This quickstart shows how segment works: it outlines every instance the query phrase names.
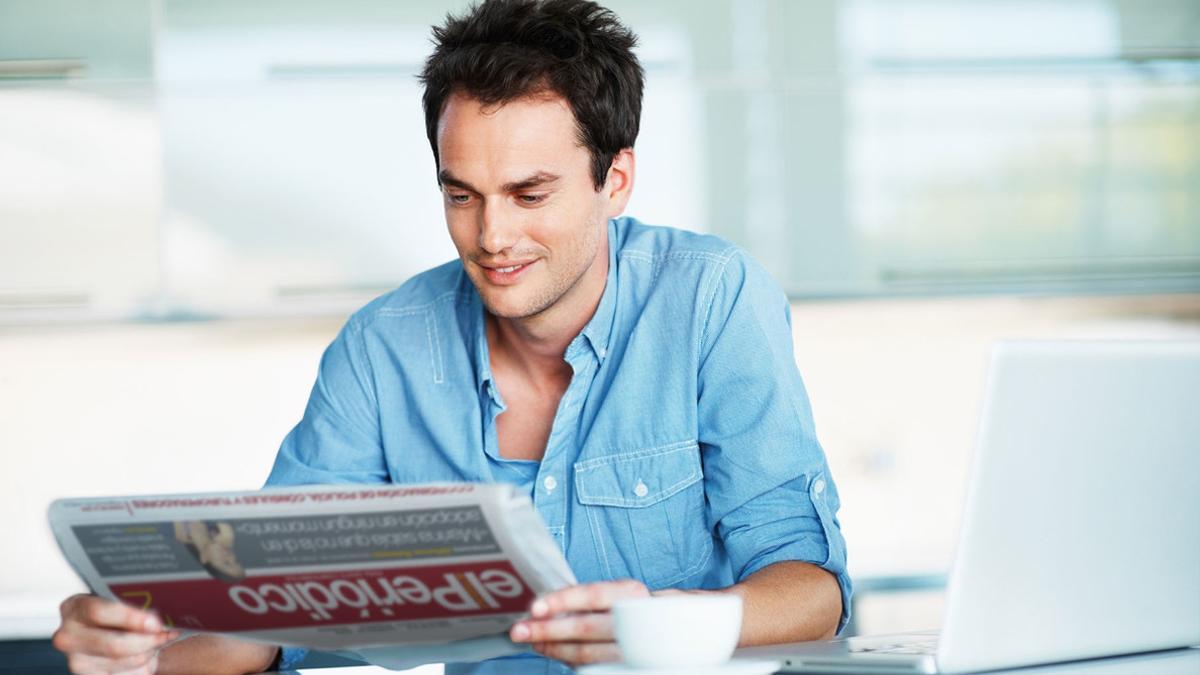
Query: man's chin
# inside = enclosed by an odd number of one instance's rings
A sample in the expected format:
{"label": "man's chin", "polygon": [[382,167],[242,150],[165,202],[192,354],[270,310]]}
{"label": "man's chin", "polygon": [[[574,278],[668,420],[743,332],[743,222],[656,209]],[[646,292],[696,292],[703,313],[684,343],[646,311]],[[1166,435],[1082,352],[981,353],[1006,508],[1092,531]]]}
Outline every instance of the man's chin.
{"label": "man's chin", "polygon": [[[531,318],[543,312],[547,307],[541,305],[532,299],[512,297],[498,297],[494,294],[480,293],[483,304],[488,313],[498,318],[514,320]],[[503,294],[507,296],[516,294]]]}
{"label": "man's chin", "polygon": [[507,303],[501,303],[489,302],[485,300],[483,304],[488,313],[497,318],[504,319],[515,320],[528,318],[535,315],[540,312],[530,308],[521,306],[513,306]]}
{"label": "man's chin", "polygon": [[551,290],[545,287],[544,280],[534,277],[528,277],[521,279],[520,283],[511,285],[497,285],[490,283],[486,277],[475,273],[468,275],[488,313],[498,318],[514,320],[532,318],[542,313],[555,303],[556,299]]}

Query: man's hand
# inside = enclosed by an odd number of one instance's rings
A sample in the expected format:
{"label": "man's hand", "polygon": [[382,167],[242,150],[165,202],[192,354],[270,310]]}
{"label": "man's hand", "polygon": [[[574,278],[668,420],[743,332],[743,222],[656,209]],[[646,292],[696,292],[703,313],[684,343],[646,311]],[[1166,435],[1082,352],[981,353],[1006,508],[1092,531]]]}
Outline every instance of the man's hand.
{"label": "man's hand", "polygon": [[71,672],[79,674],[108,673],[129,674],[219,672],[242,673],[263,671],[271,665],[278,653],[278,648],[270,645],[251,643],[220,635],[193,635],[181,641],[179,631],[167,630],[156,614],[92,595],[75,595],[61,605],[62,624],[51,639],[55,647],[66,654]]}
{"label": "man's hand", "polygon": [[95,673],[153,673],[157,670],[159,650],[169,642],[179,637],[179,633],[165,628],[156,614],[92,595],[79,594],[68,598],[60,607],[62,622],[52,639],[53,645],[67,656],[69,669],[74,673],[84,674]]}
{"label": "man's hand", "polygon": [[[655,596],[686,594],[730,593],[742,596],[744,607],[739,646],[746,646],[829,639],[834,636],[842,609],[841,593],[835,575],[813,564],[797,561],[782,561],[766,566],[729,588],[708,590],[686,590],[664,589],[653,592]],[[533,602],[530,619],[517,622],[509,632],[513,642],[531,643],[539,653],[574,665],[619,660],[621,656],[614,641],[611,607],[617,599],[651,596],[643,583],[632,580],[576,585],[546,595]]]}
{"label": "man's hand", "polygon": [[620,660],[621,656],[615,643],[611,613],[612,604],[618,599],[650,596],[646,586],[635,579],[579,585],[553,592],[539,598],[530,607],[531,618],[516,623],[510,631],[510,638],[517,643],[531,643],[536,651],[543,655],[575,665]]}

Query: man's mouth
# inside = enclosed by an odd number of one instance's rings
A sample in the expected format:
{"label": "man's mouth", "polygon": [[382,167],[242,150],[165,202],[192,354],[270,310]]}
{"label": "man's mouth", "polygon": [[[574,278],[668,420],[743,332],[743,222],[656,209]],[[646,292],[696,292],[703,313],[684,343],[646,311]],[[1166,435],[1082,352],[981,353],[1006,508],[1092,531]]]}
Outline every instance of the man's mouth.
{"label": "man's mouth", "polygon": [[537,261],[535,260],[501,266],[497,266],[488,264],[480,264],[485,276],[490,283],[497,285],[508,285],[516,283],[530,267]]}

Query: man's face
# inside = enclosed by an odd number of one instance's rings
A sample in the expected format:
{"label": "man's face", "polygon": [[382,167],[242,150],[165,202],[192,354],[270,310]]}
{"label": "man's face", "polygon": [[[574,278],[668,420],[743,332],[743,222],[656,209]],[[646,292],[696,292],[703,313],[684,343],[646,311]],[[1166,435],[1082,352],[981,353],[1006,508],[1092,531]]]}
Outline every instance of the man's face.
{"label": "man's face", "polygon": [[497,106],[486,106],[459,93],[448,98],[439,122],[438,143],[447,227],[466,271],[490,313],[501,318],[518,319],[536,316],[555,306],[569,306],[575,297],[600,296],[607,271],[607,219],[624,207],[624,198],[615,212],[610,189],[596,190],[591,178],[589,151],[577,142],[574,116],[565,100],[551,95],[519,99]]}

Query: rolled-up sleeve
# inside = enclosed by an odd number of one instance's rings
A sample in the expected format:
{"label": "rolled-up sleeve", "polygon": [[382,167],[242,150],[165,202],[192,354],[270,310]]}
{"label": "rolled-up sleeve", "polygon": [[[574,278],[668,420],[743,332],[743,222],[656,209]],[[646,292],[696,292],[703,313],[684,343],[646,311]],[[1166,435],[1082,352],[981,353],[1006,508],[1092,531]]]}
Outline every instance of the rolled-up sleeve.
{"label": "rolled-up sleeve", "polygon": [[846,571],[846,546],[836,514],[839,507],[838,494],[823,451],[816,438],[810,405],[793,357],[789,302],[767,273],[739,250],[734,248],[713,284],[707,317],[701,335],[698,393],[699,401],[698,420],[709,524],[722,540],[737,581],[777,561],[802,561],[815,564],[835,575],[844,601],[839,633],[848,621],[852,586]]}

